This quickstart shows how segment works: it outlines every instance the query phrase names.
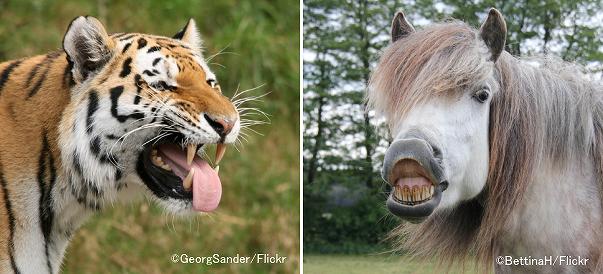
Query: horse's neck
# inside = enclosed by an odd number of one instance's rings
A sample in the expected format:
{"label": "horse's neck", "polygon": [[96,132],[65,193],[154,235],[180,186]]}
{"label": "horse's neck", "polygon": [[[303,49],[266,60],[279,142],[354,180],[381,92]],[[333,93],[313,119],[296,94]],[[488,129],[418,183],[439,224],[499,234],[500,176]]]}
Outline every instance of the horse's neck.
{"label": "horse's neck", "polygon": [[[602,247],[601,236],[602,231],[601,218],[601,186],[591,159],[584,159],[581,163],[577,161],[564,168],[553,168],[548,164],[543,164],[535,173],[534,180],[530,184],[521,203],[512,216],[502,238],[502,249],[499,255],[522,256],[532,256],[532,258],[541,258],[545,256],[556,256],[567,255],[575,257],[589,258],[589,264],[587,268],[560,266],[567,269],[566,273],[582,273],[590,271],[596,264]],[[529,268],[531,273],[546,272],[548,268],[535,266]]]}

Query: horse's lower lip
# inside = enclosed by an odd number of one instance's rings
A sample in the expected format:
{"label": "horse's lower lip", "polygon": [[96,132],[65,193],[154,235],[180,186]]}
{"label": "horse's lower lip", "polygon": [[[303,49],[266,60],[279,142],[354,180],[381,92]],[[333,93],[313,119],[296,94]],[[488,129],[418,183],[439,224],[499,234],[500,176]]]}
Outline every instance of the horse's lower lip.
{"label": "horse's lower lip", "polygon": [[407,205],[400,202],[395,198],[393,193],[391,193],[386,203],[388,210],[393,214],[405,220],[413,222],[421,222],[433,213],[436,208],[439,204],[441,199],[442,193],[447,185],[447,184],[439,184],[435,189],[434,193],[430,199],[424,202],[414,205]]}

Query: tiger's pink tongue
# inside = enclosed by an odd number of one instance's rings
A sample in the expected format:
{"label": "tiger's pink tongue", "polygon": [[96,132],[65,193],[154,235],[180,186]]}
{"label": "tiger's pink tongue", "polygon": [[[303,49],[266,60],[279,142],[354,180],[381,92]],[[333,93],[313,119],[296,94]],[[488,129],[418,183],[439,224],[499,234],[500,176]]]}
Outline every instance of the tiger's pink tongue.
{"label": "tiger's pink tongue", "polygon": [[190,167],[187,163],[186,158],[186,151],[181,149],[175,145],[167,144],[157,148],[162,157],[164,162],[169,165],[174,173],[183,180],[185,179],[191,169],[194,169],[192,186],[193,196],[193,209],[197,211],[208,212],[215,210],[218,206],[221,198],[222,190],[220,178],[215,170],[210,167],[208,163],[196,155]]}

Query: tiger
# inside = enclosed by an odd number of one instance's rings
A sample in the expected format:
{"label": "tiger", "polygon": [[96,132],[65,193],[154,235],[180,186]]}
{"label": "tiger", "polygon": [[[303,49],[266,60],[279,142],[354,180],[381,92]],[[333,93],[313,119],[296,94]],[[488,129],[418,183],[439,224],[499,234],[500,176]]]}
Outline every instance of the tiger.
{"label": "tiger", "polygon": [[0,268],[2,273],[59,273],[65,252],[73,233],[91,216],[116,202],[130,201],[142,196],[157,202],[166,212],[188,216],[195,212],[212,212],[219,204],[222,191],[217,169],[201,157],[210,143],[216,146],[216,164],[220,161],[228,145],[236,142],[241,126],[239,111],[231,99],[223,95],[218,81],[203,57],[202,42],[196,23],[192,18],[173,38],[139,33],[114,33],[109,35],[100,21],[92,16],[80,16],[71,21],[64,35],[61,50],[42,55],[0,63],[0,251]]}

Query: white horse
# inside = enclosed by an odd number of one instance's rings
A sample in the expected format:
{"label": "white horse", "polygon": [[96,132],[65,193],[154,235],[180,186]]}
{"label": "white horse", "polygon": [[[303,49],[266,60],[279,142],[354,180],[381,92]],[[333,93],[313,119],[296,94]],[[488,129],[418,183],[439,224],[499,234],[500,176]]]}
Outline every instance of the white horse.
{"label": "white horse", "polygon": [[501,14],[492,8],[481,28],[476,30],[459,21],[431,25],[417,32],[400,11],[392,22],[392,42],[384,51],[371,79],[368,94],[369,107],[385,117],[394,140],[385,154],[382,176],[393,188],[386,205],[392,213],[410,222],[393,232],[402,239],[403,247],[416,256],[427,258],[436,257],[449,265],[475,256],[479,266],[489,268],[493,266],[496,273],[603,273],[601,260],[603,245],[602,190],[603,168],[603,85],[585,79],[580,73],[580,67],[551,58],[532,59],[529,63],[504,52],[506,24]]}

